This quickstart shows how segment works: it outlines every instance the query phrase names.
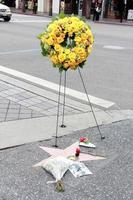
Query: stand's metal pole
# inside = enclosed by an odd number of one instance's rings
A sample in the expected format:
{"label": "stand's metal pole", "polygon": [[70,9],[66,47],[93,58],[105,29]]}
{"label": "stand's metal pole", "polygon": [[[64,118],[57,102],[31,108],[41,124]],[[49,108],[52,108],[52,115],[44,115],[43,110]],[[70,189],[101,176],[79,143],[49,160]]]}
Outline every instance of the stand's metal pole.
{"label": "stand's metal pole", "polygon": [[65,70],[64,81],[64,90],[63,103],[63,107],[62,118],[62,122],[61,127],[64,128],[67,126],[65,125],[64,124],[64,117],[65,107],[66,93],[66,72]]}
{"label": "stand's metal pole", "polygon": [[60,76],[59,87],[58,100],[57,114],[56,128],[55,141],[55,145],[53,146],[58,147],[57,143],[58,139],[58,129],[59,119],[59,115],[60,103],[61,89],[61,82],[62,76],[62,72],[60,72]]}
{"label": "stand's metal pole", "polygon": [[91,103],[90,100],[89,96],[88,96],[87,92],[83,78],[79,67],[78,66],[78,71],[83,85],[87,98],[89,104],[94,118],[96,125],[100,135],[101,139],[101,140],[106,138],[105,137],[104,135],[103,137],[99,127],[95,114]]}

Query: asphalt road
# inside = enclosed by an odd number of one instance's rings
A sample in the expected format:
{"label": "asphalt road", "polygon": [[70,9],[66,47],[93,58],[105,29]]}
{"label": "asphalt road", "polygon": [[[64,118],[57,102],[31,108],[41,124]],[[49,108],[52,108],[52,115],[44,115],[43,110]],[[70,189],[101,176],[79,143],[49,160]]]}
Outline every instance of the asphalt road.
{"label": "asphalt road", "polygon": [[[95,38],[95,42],[92,54],[90,56],[82,72],[87,89],[88,93],[91,95],[111,101],[115,102],[121,109],[133,109],[133,105],[132,101],[133,97],[133,55],[133,27],[116,25],[99,24],[91,22],[89,22],[93,33]],[[40,33],[50,20],[50,18],[34,16],[27,16],[14,14],[10,23],[5,23],[0,20],[0,64],[9,68],[13,69],[38,77],[55,83],[59,83],[59,74],[57,69],[52,68],[52,64],[50,62],[47,57],[42,57],[39,42],[36,36]],[[84,92],[78,73],[74,71],[68,71],[67,76],[67,87]]]}

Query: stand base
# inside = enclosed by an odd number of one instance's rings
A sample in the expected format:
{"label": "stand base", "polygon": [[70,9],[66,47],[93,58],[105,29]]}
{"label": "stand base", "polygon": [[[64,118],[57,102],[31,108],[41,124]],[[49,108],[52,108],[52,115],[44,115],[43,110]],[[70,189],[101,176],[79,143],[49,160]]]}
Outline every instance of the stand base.
{"label": "stand base", "polygon": [[57,148],[59,146],[57,145],[52,145],[52,146]]}
{"label": "stand base", "polygon": [[67,126],[63,124],[59,127],[64,128]]}
{"label": "stand base", "polygon": [[102,135],[101,140],[105,139],[105,136],[103,136]]}

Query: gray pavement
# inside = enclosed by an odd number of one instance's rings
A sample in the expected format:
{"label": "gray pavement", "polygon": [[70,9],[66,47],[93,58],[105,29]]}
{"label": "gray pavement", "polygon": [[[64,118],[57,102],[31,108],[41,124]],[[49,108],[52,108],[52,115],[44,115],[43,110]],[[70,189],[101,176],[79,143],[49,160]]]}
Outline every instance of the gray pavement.
{"label": "gray pavement", "polygon": [[85,165],[91,170],[93,174],[91,175],[78,178],[74,178],[70,172],[67,172],[63,179],[65,187],[65,193],[56,193],[54,184],[47,184],[47,181],[52,181],[53,177],[41,168],[33,168],[32,166],[41,160],[48,157],[48,154],[43,151],[39,148],[39,145],[43,145],[51,147],[54,143],[54,139],[47,141],[38,142],[27,144],[22,146],[4,150],[0,152],[0,168],[1,172],[0,187],[0,200],[47,200],[69,200],[73,199],[78,200],[133,200],[133,182],[132,178],[133,172],[133,159],[132,155],[133,151],[132,143],[133,137],[133,120],[127,120],[125,121],[119,122],[112,124],[102,126],[101,129],[106,138],[104,141],[101,141],[97,132],[97,128],[91,128],[80,131],[73,132],[71,136],[68,135],[63,137],[59,138],[59,147],[63,149],[78,140],[79,137],[84,136],[89,136],[96,145],[99,153],[104,152],[106,159],[97,161],[91,161],[85,162]]}
{"label": "gray pavement", "polygon": [[[83,177],[75,179],[68,171],[63,179],[65,186],[65,193],[59,193],[55,192],[54,184],[46,184],[46,182],[53,179],[51,175],[50,175],[40,168],[33,168],[32,166],[43,159],[48,157],[48,154],[42,151],[39,147],[39,145],[52,146],[54,143],[56,120],[57,104],[58,94],[48,89],[39,87],[23,80],[19,80],[6,74],[0,74],[0,111],[1,116],[0,131],[0,168],[1,172],[0,187],[0,200],[40,200],[44,199],[48,200],[63,199],[105,200],[133,200],[133,194],[132,190],[133,184],[132,178],[133,170],[133,161],[132,157],[133,149],[132,145],[133,135],[133,110],[114,110],[116,109],[103,110],[94,105],[95,114],[102,133],[106,138],[105,140],[101,141],[90,107],[85,102],[81,102],[68,96],[66,97],[65,116],[64,121],[67,126],[66,128],[59,127],[58,134],[58,142],[59,148],[63,149],[75,142],[82,136],[89,136],[93,142],[97,146],[96,150],[97,154],[104,155],[107,159],[97,161],[85,162],[86,166],[92,171],[93,175]],[[62,123],[62,106],[61,104],[59,122]],[[61,102],[64,100],[61,96]]]}

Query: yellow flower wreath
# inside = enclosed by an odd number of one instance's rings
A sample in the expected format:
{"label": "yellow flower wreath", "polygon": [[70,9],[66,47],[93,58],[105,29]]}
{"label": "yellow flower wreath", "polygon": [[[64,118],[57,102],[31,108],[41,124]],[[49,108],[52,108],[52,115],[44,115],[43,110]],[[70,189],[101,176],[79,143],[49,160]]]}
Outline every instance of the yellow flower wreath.
{"label": "yellow flower wreath", "polygon": [[67,16],[69,17],[60,18],[56,19],[50,23],[45,31],[39,35],[39,38],[41,42],[42,52],[43,56],[49,56],[54,66],[59,68],[59,70],[76,69],[78,66],[82,68],[86,60],[90,53],[91,53],[94,40],[94,38],[89,26],[82,20],[77,17],[73,16]]}

